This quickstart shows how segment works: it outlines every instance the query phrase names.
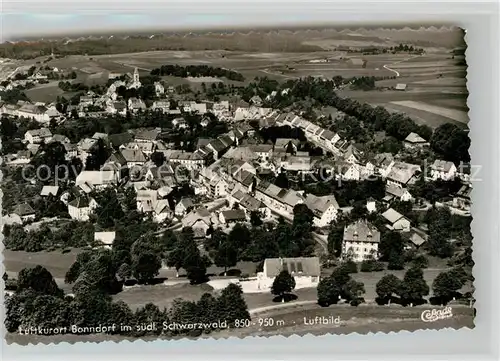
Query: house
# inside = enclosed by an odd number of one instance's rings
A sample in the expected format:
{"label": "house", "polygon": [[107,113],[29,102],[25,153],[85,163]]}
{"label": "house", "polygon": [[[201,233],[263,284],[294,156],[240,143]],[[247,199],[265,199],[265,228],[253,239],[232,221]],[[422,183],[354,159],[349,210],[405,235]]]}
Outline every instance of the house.
{"label": "house", "polygon": [[133,136],[131,133],[127,132],[122,132],[124,133],[113,134],[108,136],[108,141],[111,147],[115,148],[119,148],[121,146],[131,142],[133,140]]}
{"label": "house", "polygon": [[156,147],[155,143],[151,141],[143,141],[141,142],[131,142],[121,146],[120,147],[121,150],[125,150],[123,149],[138,151],[142,152],[146,157],[150,157],[154,152]]}
{"label": "house", "polygon": [[395,163],[394,156],[390,153],[380,153],[375,156],[372,162],[374,166],[375,175],[376,174],[380,175],[382,178],[386,178],[392,169]]}
{"label": "house", "polygon": [[115,169],[108,169],[111,167],[106,167],[106,169],[95,171],[89,171],[85,170],[80,173],[76,178],[75,185],[81,188],[85,193],[89,193],[94,190],[101,190],[107,187],[119,184],[120,178],[120,172]]}
{"label": "house", "polygon": [[163,86],[160,82],[156,82],[154,83],[155,89],[155,93],[157,97],[161,97],[165,92],[165,88]]}
{"label": "house", "polygon": [[422,246],[424,243],[428,241],[428,235],[424,232],[416,228],[412,228],[411,231],[407,232],[403,234],[404,239],[405,239],[412,243],[414,247],[418,248]]}
{"label": "house", "polygon": [[440,180],[448,181],[454,179],[457,173],[457,168],[453,162],[441,160],[436,159],[431,166],[431,178],[434,180],[442,179]]}
{"label": "house", "polygon": [[135,113],[141,110],[146,110],[146,106],[143,100],[138,98],[133,97],[128,100],[128,108],[130,111]]}
{"label": "house", "polygon": [[226,224],[234,222],[245,222],[246,220],[246,214],[244,210],[240,209],[233,209],[229,210],[223,211],[219,213],[219,219],[222,224]]}
{"label": "house", "polygon": [[92,213],[97,207],[96,201],[92,198],[81,196],[68,203],[68,212],[72,219],[80,221],[88,221]]}
{"label": "house", "polygon": [[29,130],[25,133],[24,138],[25,141],[31,144],[33,144],[48,143],[52,137],[52,134],[48,128],[41,128],[39,129]]}
{"label": "house", "polygon": [[348,258],[352,257],[352,260],[356,262],[360,262],[367,259],[373,258],[378,259],[378,249],[380,241],[380,232],[371,224],[365,220],[359,220],[346,226],[344,230],[342,245],[342,258]]}
{"label": "house", "polygon": [[78,155],[81,160],[83,164],[85,164],[87,158],[91,152],[97,145],[98,141],[96,139],[90,138],[84,138],[77,143]]}
{"label": "house", "polygon": [[46,113],[47,109],[43,106],[33,105],[34,104],[24,103],[17,111],[17,116],[27,118],[33,119],[41,123],[48,123],[50,120],[49,116]]}
{"label": "house", "polygon": [[158,199],[158,194],[157,190],[152,190],[146,189],[144,190],[138,190],[136,193],[136,199],[137,211],[145,213],[153,212],[155,206]]}
{"label": "house", "polygon": [[177,117],[172,120],[172,125],[177,128],[179,129],[183,129],[187,128],[188,125],[186,120],[182,117]]}
{"label": "house", "polygon": [[51,136],[50,142],[58,142],[62,144],[66,144],[71,142],[70,141],[69,138],[63,135],[59,134],[55,134]]}
{"label": "house", "polygon": [[288,216],[292,216],[295,205],[305,202],[303,196],[298,192],[291,190],[283,189],[267,181],[262,181],[257,184],[255,192],[255,198],[261,201],[272,210],[278,213],[284,213]]}
{"label": "house", "polygon": [[386,196],[384,197],[384,201],[390,202],[394,199],[405,202],[410,201],[414,198],[413,197],[407,188],[398,186],[393,184],[386,184],[385,193],[386,191]]}
{"label": "house", "polygon": [[359,164],[361,160],[362,154],[362,152],[356,148],[353,144],[349,144],[343,151],[343,155],[345,162],[352,164]]}
{"label": "house", "polygon": [[11,226],[16,225],[22,225],[23,222],[19,216],[20,215],[14,214],[9,214],[2,217],[1,216],[0,225],[0,232],[3,232],[4,226],[7,225]]}
{"label": "house", "polygon": [[175,215],[179,216],[183,216],[185,214],[193,207],[194,207],[194,202],[189,198],[185,197],[184,199],[183,197],[175,207]]}
{"label": "house", "polygon": [[429,146],[429,142],[424,139],[419,135],[417,133],[411,132],[405,139],[403,142],[404,147],[408,149],[415,149]]}
{"label": "house", "polygon": [[257,288],[263,292],[269,292],[276,277],[282,270],[287,270],[294,279],[295,281],[295,289],[310,288],[315,288],[319,284],[321,272],[319,257],[300,257],[298,258],[269,258],[264,260],[263,271],[257,274]]}
{"label": "house", "polygon": [[398,83],[395,87],[395,90],[401,91],[405,91],[407,87],[407,84],[402,83]]}
{"label": "house", "polygon": [[204,237],[206,235],[206,231],[212,226],[211,214],[206,208],[202,207],[188,213],[181,221],[183,227],[191,227],[196,234]]}
{"label": "house", "polygon": [[148,130],[144,130],[137,132],[134,138],[134,141],[139,143],[143,143],[156,142],[158,139],[161,133],[161,129],[160,128],[156,128],[154,129]]}
{"label": "house", "polygon": [[116,238],[116,232],[114,231],[109,231],[107,232],[95,232],[94,235],[94,241],[98,244],[102,244],[103,248],[111,249]]}
{"label": "house", "polygon": [[128,104],[123,101],[116,101],[112,102],[107,106],[106,111],[111,114],[117,114],[123,116],[125,116],[127,112],[127,105]]}
{"label": "house", "polygon": [[251,196],[250,194],[245,193],[241,190],[236,190],[235,192],[228,196],[228,202],[230,207],[233,207],[236,203],[240,207],[247,212],[247,215],[251,214],[251,212],[259,212],[262,218],[268,218],[270,215],[270,210],[266,207],[264,203]]}
{"label": "house", "polygon": [[170,101],[166,100],[157,100],[159,101],[154,101],[152,107],[153,110],[158,111],[164,113],[168,113],[168,112],[170,109]]}
{"label": "house", "polygon": [[127,167],[130,169],[135,166],[139,166],[139,167],[143,166],[146,162],[146,158],[144,154],[141,150],[135,149],[123,149],[122,148],[121,153],[127,164]]}
{"label": "house", "polygon": [[387,221],[386,227],[391,230],[399,231],[404,232],[408,232],[410,229],[410,221],[404,216],[392,208],[387,209],[381,216]]}
{"label": "house", "polygon": [[213,151],[214,159],[216,160],[223,156],[224,153],[228,150],[230,145],[226,145],[221,138],[220,136],[219,138],[212,141],[207,145],[207,148],[211,149]]}
{"label": "house", "polygon": [[396,186],[403,187],[407,186],[408,184],[412,184],[416,180],[416,176],[421,172],[421,166],[412,164],[398,161],[399,162],[395,162],[391,169],[391,170],[387,176],[387,184],[392,184]]}
{"label": "house", "polygon": [[471,196],[472,190],[472,186],[471,188],[470,184],[466,184],[462,186],[453,199],[453,207],[462,209],[466,211],[470,211],[470,208],[472,204]]}
{"label": "house", "polygon": [[376,207],[376,200],[371,197],[367,199],[366,206],[368,213],[372,213],[376,212],[377,208]]}
{"label": "house", "polygon": [[179,164],[188,169],[199,169],[210,162],[211,156],[212,158],[211,152],[205,152],[201,149],[194,152],[186,152],[179,150],[168,150],[162,151],[168,161],[173,164]]}
{"label": "house", "polygon": [[311,161],[311,157],[307,156],[292,156],[288,155],[283,157],[282,157],[279,164],[281,168],[287,171],[295,172],[306,173],[310,172],[312,167]]}
{"label": "house", "polygon": [[354,164],[343,161],[337,161],[336,163],[335,161],[335,166],[334,170],[337,175],[338,180],[339,179],[346,180],[353,180],[357,181],[360,180],[361,176],[360,166],[358,164]]}
{"label": "house", "polygon": [[274,149],[283,151],[288,152],[292,154],[296,152],[297,152],[299,143],[301,142],[297,139],[285,138],[277,138],[275,142],[275,146]]}
{"label": "house", "polygon": [[314,216],[313,222],[316,227],[326,227],[333,221],[337,218],[339,206],[333,194],[319,197],[312,194],[308,194],[305,199],[304,203],[312,212]]}
{"label": "house", "polygon": [[66,160],[70,160],[73,158],[78,156],[78,148],[76,144],[66,143],[63,144],[63,145],[66,151],[66,152],[65,156]]}
{"label": "house", "polygon": [[169,203],[168,199],[158,199],[155,204],[153,210],[153,218],[155,222],[160,223],[161,223],[168,219],[172,219],[173,217],[173,213],[170,207],[170,203]]}
{"label": "house", "polygon": [[57,186],[43,186],[42,190],[41,191],[40,196],[48,196],[50,195],[57,196],[59,191],[59,187]]}
{"label": "house", "polygon": [[333,148],[340,139],[339,135],[329,130],[325,130],[321,132],[319,136],[319,140],[322,144],[328,148]]}
{"label": "house", "polygon": [[23,222],[33,221],[35,218],[35,210],[27,203],[25,202],[20,204],[16,205],[12,214],[19,216],[22,222],[25,223]]}
{"label": "house", "polygon": [[250,103],[254,105],[259,107],[261,106],[263,102],[261,98],[257,95],[253,96],[250,100]]}

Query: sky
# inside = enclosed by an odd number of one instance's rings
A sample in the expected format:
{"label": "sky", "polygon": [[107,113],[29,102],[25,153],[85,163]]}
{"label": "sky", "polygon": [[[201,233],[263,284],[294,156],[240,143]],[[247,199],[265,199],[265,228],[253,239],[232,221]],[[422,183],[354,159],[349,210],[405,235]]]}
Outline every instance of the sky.
{"label": "sky", "polygon": [[[103,1],[99,2],[79,3],[76,10],[74,1],[62,2],[58,0],[57,6],[50,2],[37,2],[32,6],[21,8],[19,4],[27,4],[28,0],[21,2],[10,2],[6,0],[2,4],[0,19],[0,41],[17,40],[30,37],[82,35],[86,33],[103,33],[111,35],[115,32],[127,31],[170,30],[183,30],[216,28],[260,27],[264,26],[271,27],[287,25],[363,25],[375,18],[380,25],[394,18],[394,15],[382,12],[375,17],[371,14],[362,14],[348,6],[331,8],[332,4],[322,3],[323,5],[310,7],[304,10],[305,3],[271,4],[257,0],[253,4],[237,2],[214,2],[200,1],[196,3],[184,3],[173,0],[162,3],[140,2],[121,1],[119,8]],[[439,16],[435,22],[439,24]]]}

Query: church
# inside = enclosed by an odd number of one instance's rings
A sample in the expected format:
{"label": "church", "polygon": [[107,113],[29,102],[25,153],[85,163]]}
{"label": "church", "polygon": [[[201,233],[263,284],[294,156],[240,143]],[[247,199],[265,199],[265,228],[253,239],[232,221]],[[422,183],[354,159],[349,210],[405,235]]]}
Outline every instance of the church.
{"label": "church", "polygon": [[127,88],[130,89],[137,89],[141,87],[141,84],[139,74],[137,66],[134,70],[133,76],[132,77],[132,81],[128,83]]}

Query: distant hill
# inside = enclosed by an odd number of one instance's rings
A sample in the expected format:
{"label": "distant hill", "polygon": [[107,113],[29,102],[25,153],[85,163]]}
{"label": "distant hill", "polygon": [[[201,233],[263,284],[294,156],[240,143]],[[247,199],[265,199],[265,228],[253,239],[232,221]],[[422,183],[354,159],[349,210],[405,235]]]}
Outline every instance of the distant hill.
{"label": "distant hill", "polygon": [[93,55],[113,54],[161,50],[185,50],[189,51],[212,50],[220,50],[254,52],[309,52],[320,51],[324,49],[320,44],[322,40],[329,40],[333,39],[385,44],[392,43],[406,42],[421,47],[443,47],[452,49],[465,45],[464,32],[458,28],[435,27],[423,28],[378,28],[337,29],[333,28],[289,29],[265,29],[229,31],[215,30],[178,33],[174,32],[139,34],[123,34],[113,35],[99,34],[46,39],[29,39],[18,41],[13,41],[0,44],[0,57],[28,59],[53,53],[60,55],[84,54]]}

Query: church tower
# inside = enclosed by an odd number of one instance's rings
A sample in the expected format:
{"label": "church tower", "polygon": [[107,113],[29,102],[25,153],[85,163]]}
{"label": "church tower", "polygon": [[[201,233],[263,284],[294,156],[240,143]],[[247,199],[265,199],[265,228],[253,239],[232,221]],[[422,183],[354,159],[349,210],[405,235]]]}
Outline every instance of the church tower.
{"label": "church tower", "polygon": [[134,71],[133,78],[133,82],[134,84],[138,84],[140,83],[139,76],[138,68],[136,67]]}

